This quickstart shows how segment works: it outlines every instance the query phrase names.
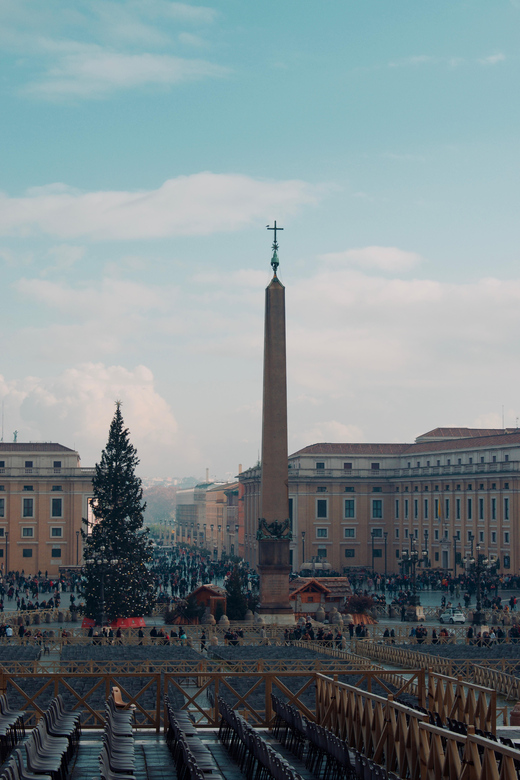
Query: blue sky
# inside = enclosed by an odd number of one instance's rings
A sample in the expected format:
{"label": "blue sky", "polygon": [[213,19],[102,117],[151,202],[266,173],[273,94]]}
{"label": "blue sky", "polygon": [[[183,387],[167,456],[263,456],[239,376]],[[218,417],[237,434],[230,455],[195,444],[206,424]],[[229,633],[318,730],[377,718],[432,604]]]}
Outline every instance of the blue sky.
{"label": "blue sky", "polygon": [[520,275],[518,270],[520,1],[342,0],[250,3],[231,0],[208,5],[152,0],[116,1],[0,0],[0,277],[2,281],[0,395],[4,403],[4,440],[17,428],[21,440],[56,440],[80,450],[85,466],[95,462],[103,445],[115,398],[120,398],[146,475],[232,475],[255,461],[260,445],[263,289],[269,280],[270,238],[264,227],[275,218],[285,229],[280,241],[281,276],[287,288],[289,369],[290,451],[317,441],[407,441],[437,425],[497,426],[514,425],[520,410],[517,400]]}

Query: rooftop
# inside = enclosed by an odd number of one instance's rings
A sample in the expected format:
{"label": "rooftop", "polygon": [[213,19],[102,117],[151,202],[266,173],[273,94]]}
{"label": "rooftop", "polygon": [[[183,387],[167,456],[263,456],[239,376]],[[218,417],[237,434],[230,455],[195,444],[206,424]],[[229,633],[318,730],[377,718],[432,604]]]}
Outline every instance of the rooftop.
{"label": "rooftop", "polygon": [[0,442],[0,452],[8,452],[12,453],[23,452],[59,452],[77,454],[76,451],[58,443],[42,442],[12,442],[8,443],[4,442]]}
{"label": "rooftop", "polygon": [[462,450],[492,447],[507,447],[520,445],[520,429],[480,429],[458,428],[438,428],[418,437],[414,443],[319,443],[310,445],[292,454],[291,458],[302,455],[375,456],[407,455],[411,456],[423,453],[453,450]]}

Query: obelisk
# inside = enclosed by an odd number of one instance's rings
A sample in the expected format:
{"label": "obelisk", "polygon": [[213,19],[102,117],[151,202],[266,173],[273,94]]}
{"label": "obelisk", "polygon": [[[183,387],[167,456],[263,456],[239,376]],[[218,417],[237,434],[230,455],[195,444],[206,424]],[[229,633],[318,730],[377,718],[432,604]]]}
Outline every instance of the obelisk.
{"label": "obelisk", "polygon": [[257,536],[259,549],[258,564],[260,579],[260,602],[259,611],[266,622],[294,623],[294,615],[289,599],[290,549],[291,532],[289,516],[288,481],[286,354],[285,309],[285,289],[277,277],[278,259],[277,231],[284,228],[278,228],[275,221],[274,230],[273,254],[271,261],[274,276],[266,289],[265,309],[262,440],[260,514]]}

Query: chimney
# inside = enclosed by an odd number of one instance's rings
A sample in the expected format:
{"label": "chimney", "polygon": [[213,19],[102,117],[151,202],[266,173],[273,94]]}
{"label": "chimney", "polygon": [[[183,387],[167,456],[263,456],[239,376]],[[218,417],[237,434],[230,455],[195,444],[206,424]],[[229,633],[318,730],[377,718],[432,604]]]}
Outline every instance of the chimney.
{"label": "chimney", "polygon": [[238,474],[241,474],[243,469],[242,468],[242,464],[239,464],[238,467]]}

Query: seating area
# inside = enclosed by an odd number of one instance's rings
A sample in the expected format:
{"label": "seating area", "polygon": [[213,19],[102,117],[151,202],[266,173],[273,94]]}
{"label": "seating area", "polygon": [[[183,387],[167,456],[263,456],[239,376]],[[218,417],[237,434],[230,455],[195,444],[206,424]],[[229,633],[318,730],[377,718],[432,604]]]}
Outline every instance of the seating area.
{"label": "seating area", "polygon": [[239,766],[242,773],[257,780],[267,780],[271,778],[275,780],[302,780],[301,776],[246,720],[223,700],[219,696],[218,703],[221,720],[218,738],[226,748],[229,754]]}
{"label": "seating area", "polygon": [[340,780],[347,777],[356,777],[356,772],[347,743],[332,732],[319,725],[304,718],[297,708],[284,702],[272,694],[271,700],[274,712],[276,716],[273,728],[273,735],[298,758],[305,761],[305,766],[314,776],[323,780]]}
{"label": "seating area", "polygon": [[[37,727],[32,730],[22,749],[16,747],[13,752],[9,763],[0,776],[0,780],[65,780],[70,762],[78,747],[80,736],[80,713],[65,710],[62,698],[58,695],[52,702],[39,721]],[[23,713],[12,713],[17,715],[23,726]]]}
{"label": "seating area", "polygon": [[25,734],[24,715],[23,711],[10,708],[6,694],[0,695],[0,758],[1,762],[5,761],[10,752]]}
{"label": "seating area", "polygon": [[182,710],[174,710],[166,696],[165,706],[168,720],[166,740],[175,765],[178,780],[201,780],[205,778],[213,780],[222,780],[222,776],[216,763],[210,751],[203,743],[187,712]]}
{"label": "seating area", "polygon": [[105,720],[103,738],[103,743],[99,758],[100,768],[101,780],[134,780],[135,754],[133,726],[134,707],[122,700],[120,688],[114,687],[106,703],[105,710]]}
{"label": "seating area", "polygon": [[200,654],[191,648],[178,645],[164,646],[142,645],[70,645],[62,647],[61,660],[64,664],[71,661],[92,661],[100,663],[120,661],[145,662],[152,661],[170,661],[174,662],[186,660],[200,661]]}

